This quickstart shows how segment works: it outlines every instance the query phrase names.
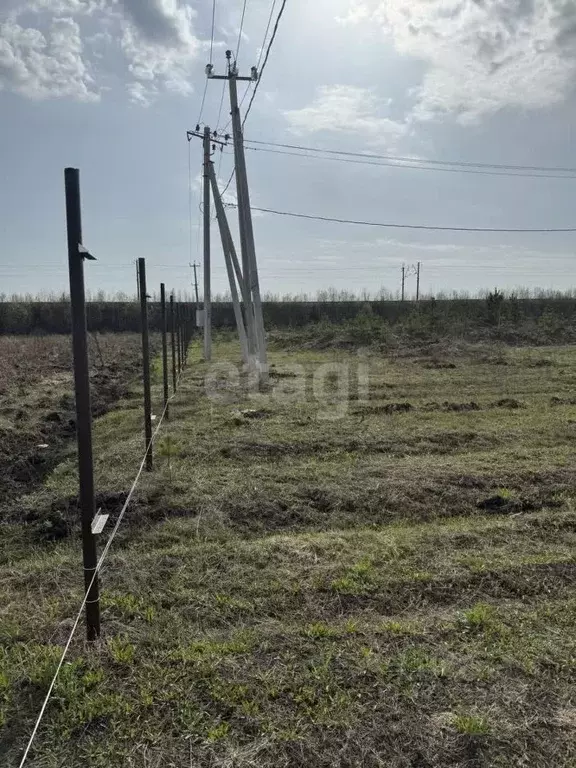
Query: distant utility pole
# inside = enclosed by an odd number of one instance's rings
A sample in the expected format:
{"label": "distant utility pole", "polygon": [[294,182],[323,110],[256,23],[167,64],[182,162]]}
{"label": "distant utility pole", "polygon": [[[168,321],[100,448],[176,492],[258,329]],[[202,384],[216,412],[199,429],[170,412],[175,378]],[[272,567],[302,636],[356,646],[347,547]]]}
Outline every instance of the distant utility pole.
{"label": "distant utility pole", "polygon": [[416,301],[419,301],[420,297],[420,283],[421,265],[421,261],[417,262],[417,276],[416,297]]}
{"label": "distant utility pole", "polygon": [[138,259],[135,260],[136,268],[136,272],[137,294],[137,300],[140,301],[140,286],[139,267],[139,263]]}
{"label": "distant utility pole", "polygon": [[211,312],[211,282],[210,249],[210,156],[210,128],[206,125],[204,129],[203,144],[204,161],[203,170],[204,196],[203,217],[204,239],[204,360],[211,361],[212,345]]}
{"label": "distant utility pole", "polygon": [[405,286],[406,268],[404,264],[403,263],[401,270],[402,274],[401,283],[401,301],[404,302],[405,298]]}
{"label": "distant utility pole", "polygon": [[196,302],[196,309],[200,308],[199,307],[198,281],[197,276],[197,266],[201,266],[195,262],[190,266],[192,266],[194,273],[194,283]]}

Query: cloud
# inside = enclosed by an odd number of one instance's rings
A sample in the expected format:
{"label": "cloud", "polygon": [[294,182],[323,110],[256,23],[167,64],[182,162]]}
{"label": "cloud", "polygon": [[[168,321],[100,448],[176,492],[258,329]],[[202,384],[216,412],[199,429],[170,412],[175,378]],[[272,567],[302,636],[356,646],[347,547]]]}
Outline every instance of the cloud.
{"label": "cloud", "polygon": [[421,85],[414,93],[416,97],[415,119],[427,120],[453,114],[462,123],[476,121],[503,108],[537,109],[551,106],[565,100],[572,90],[576,73],[576,4],[570,0],[417,0],[407,3],[403,0],[353,0],[349,13],[341,23],[379,25],[390,38],[399,53],[423,60],[429,66]]}
{"label": "cloud", "polygon": [[[128,63],[128,69],[140,87],[136,91],[141,95],[135,99],[143,104],[142,96],[146,90],[146,99],[153,98],[159,87],[174,92],[187,95],[193,91],[190,81],[192,69],[196,62],[200,48],[200,42],[193,33],[192,21],[194,14],[188,5],[180,5],[173,0],[122,0],[121,5],[124,10],[123,29],[121,46]],[[135,90],[128,87],[133,95]]]}
{"label": "cloud", "polygon": [[25,28],[12,21],[8,21],[0,25],[0,90],[7,89],[33,99],[44,99],[50,97],[71,97],[79,101],[97,101],[99,96],[89,69],[82,56],[83,47],[78,24],[72,18],[58,18],[53,21],[47,37],[36,28]]}
{"label": "cloud", "polygon": [[132,82],[127,85],[127,91],[130,97],[130,100],[134,103],[146,107],[150,106],[156,93],[150,86],[148,88],[139,82]]}
{"label": "cloud", "polygon": [[91,14],[96,11],[104,9],[108,0],[29,0],[29,2],[20,5],[20,10],[39,13],[43,12],[47,12],[55,16],[62,15],[74,15],[78,14],[87,15]]}
{"label": "cloud", "polygon": [[407,123],[400,123],[380,115],[382,108],[390,106],[389,100],[380,100],[372,89],[358,87],[347,85],[325,85],[318,88],[315,99],[309,106],[296,110],[288,110],[283,113],[295,134],[302,135],[322,131],[363,133],[369,138],[387,141],[401,137],[408,131]]}
{"label": "cloud", "polygon": [[[184,0],[30,0],[18,3],[4,0],[6,4],[0,12],[0,89],[10,90],[30,98],[67,97],[82,101],[99,99],[98,80],[115,57],[108,55],[117,50],[118,41],[125,60],[125,69],[112,73],[124,79],[129,99],[141,105],[148,105],[162,90],[187,95],[193,91],[191,80],[203,44],[194,33],[195,10]],[[33,26],[22,26],[22,16]],[[83,38],[88,44],[86,53],[83,44]]]}
{"label": "cloud", "polygon": [[196,42],[191,27],[191,19],[194,14],[190,6],[176,2],[176,0],[119,0],[119,5],[123,9],[125,17],[130,20],[141,37],[151,43],[167,47],[177,47]]}

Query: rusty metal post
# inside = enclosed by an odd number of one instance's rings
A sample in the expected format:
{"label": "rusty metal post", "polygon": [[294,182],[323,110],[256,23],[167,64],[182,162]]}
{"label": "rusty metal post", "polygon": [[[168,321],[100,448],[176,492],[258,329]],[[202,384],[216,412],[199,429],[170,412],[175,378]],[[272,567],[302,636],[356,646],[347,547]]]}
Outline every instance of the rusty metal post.
{"label": "rusty metal post", "polygon": [[84,584],[86,597],[86,615],[87,639],[94,642],[100,633],[100,613],[96,539],[92,531],[92,523],[95,513],[91,407],[84,277],[84,256],[89,257],[82,245],[81,205],[80,198],[79,171],[74,168],[65,168],[65,187],[68,253],[72,326],[72,339],[76,404],[76,426],[78,451],[79,495],[81,513]]}
{"label": "rusty metal post", "polygon": [[151,399],[150,365],[149,346],[148,314],[147,299],[145,258],[139,258],[139,276],[141,319],[142,347],[143,378],[144,396],[144,417],[146,456],[146,471],[152,471],[153,467],[152,442]]}
{"label": "rusty metal post", "polygon": [[161,311],[162,339],[163,380],[163,384],[164,406],[166,418],[169,419],[169,409],[168,405],[169,399],[169,389],[168,356],[167,333],[167,319],[166,302],[165,285],[163,282],[160,287]]}

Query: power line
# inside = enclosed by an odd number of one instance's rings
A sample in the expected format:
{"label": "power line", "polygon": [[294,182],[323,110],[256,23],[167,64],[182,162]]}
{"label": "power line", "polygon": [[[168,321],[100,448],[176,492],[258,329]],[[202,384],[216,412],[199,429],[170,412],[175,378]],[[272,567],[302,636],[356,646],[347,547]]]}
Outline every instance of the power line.
{"label": "power line", "polygon": [[[257,207],[252,207],[252,210],[275,215],[306,219],[383,228],[393,228],[417,230],[444,231],[497,233],[565,233],[576,232],[576,227],[570,228],[497,228],[463,227],[385,223],[328,217],[316,215],[297,213]],[[238,206],[233,203],[229,203],[233,208]]]}
{"label": "power line", "polygon": [[[253,83],[249,82],[239,103],[238,107],[240,110],[242,106],[251,87]],[[232,122],[231,116],[224,128],[219,131],[220,135],[225,134]]]}
{"label": "power line", "polygon": [[206,79],[202,98],[201,103],[197,124],[200,124],[203,113],[206,98],[208,83],[208,79]]}
{"label": "power line", "polygon": [[239,31],[238,40],[235,58],[238,59],[238,56],[240,47],[243,28],[246,8],[247,4],[247,0],[244,0],[243,5],[241,20]]}
{"label": "power line", "polygon": [[226,185],[225,185],[224,189],[221,193],[221,194],[222,199],[224,195],[227,191],[235,175],[236,170],[235,165],[234,167]]}
{"label": "power line", "polygon": [[247,143],[313,152],[332,155],[341,155],[349,157],[354,157],[383,160],[401,163],[406,162],[437,165],[448,165],[464,167],[524,171],[576,174],[576,168],[549,166],[537,166],[519,165],[441,160],[413,157],[405,157],[348,151],[344,150],[335,150],[318,147],[314,147],[249,139],[244,139]]}
{"label": "power line", "polygon": [[[216,123],[217,130],[218,130],[222,111],[225,93],[226,80],[223,83],[221,96],[219,108],[218,115]],[[223,133],[226,130],[224,129]]]}
{"label": "power line", "polygon": [[[253,82],[249,82],[240,101],[239,105],[239,109],[241,108],[251,87],[252,87]],[[229,123],[229,125],[231,121],[230,119]]]}
{"label": "power line", "polygon": [[249,114],[265,70],[269,57],[278,29],[280,21],[284,12],[288,0],[282,0],[282,4],[279,11],[272,34],[271,38],[268,45],[261,70],[245,115],[243,120],[242,127],[243,129]]}
{"label": "power line", "polygon": [[192,181],[191,158],[191,144],[188,140],[188,207],[189,229],[189,259],[192,260],[193,233],[192,232],[193,227],[192,222]]}
{"label": "power line", "polygon": [[[210,51],[209,66],[212,66],[215,25],[216,1],[217,0],[213,0],[212,11],[211,36],[210,45]],[[203,92],[199,114],[197,121],[197,124],[200,124],[202,117],[206,99],[208,83],[208,79],[206,79]]]}
{"label": "power line", "polygon": [[420,170],[438,172],[463,173],[467,174],[526,178],[558,179],[575,180],[576,175],[549,174],[528,172],[524,173],[504,171],[495,171],[456,167],[452,168],[380,161],[366,160],[344,157],[339,157],[331,154],[326,156],[301,152],[296,152],[260,147],[248,147],[244,147],[251,151],[271,153],[296,157],[316,159],[371,166]]}
{"label": "power line", "polygon": [[212,20],[211,33],[210,54],[209,63],[212,64],[213,58],[213,45],[214,39],[215,23],[216,1],[217,0],[213,0],[212,11]]}
{"label": "power line", "polygon": [[264,35],[263,41],[261,46],[260,51],[259,57],[256,66],[258,70],[259,70],[264,51],[264,49],[270,28],[277,0],[273,0],[269,17]]}

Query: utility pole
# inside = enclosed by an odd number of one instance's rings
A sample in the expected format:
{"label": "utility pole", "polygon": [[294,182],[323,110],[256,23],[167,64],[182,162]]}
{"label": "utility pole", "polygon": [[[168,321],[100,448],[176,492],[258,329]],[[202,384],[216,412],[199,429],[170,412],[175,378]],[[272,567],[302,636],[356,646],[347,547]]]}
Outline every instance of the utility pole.
{"label": "utility pole", "polygon": [[196,309],[200,308],[199,307],[198,281],[197,276],[197,266],[201,266],[195,262],[190,266],[192,266],[194,273],[194,283],[196,302]]}
{"label": "utility pole", "polygon": [[420,295],[420,281],[421,265],[421,261],[417,262],[417,276],[416,297],[416,301],[419,301]]}
{"label": "utility pole", "polygon": [[402,268],[402,272],[401,293],[401,301],[404,302],[405,298],[405,284],[406,268],[404,264],[403,264],[401,270]]}
{"label": "utility pole", "polygon": [[267,363],[266,342],[264,330],[260,291],[251,211],[240,113],[238,105],[237,86],[238,75],[235,65],[229,68],[229,83],[231,110],[234,143],[238,208],[240,231],[244,230],[244,247],[246,252],[243,256],[243,275],[252,298],[253,305],[255,348],[262,374],[267,375]]}
{"label": "utility pole", "polygon": [[204,360],[211,361],[212,343],[211,314],[211,284],[210,261],[210,178],[209,174],[210,156],[210,128],[205,125],[203,140],[204,163],[203,168],[204,199],[203,218],[204,240]]}
{"label": "utility pole", "polygon": [[[218,188],[216,176],[213,163],[210,163],[210,178],[216,211],[221,237],[226,266],[229,282],[235,318],[239,336],[242,354],[245,363],[249,363],[249,347],[243,318],[240,306],[235,274],[232,259],[232,252],[234,252],[234,246],[227,220],[225,211]],[[240,287],[242,290],[242,281],[240,281]]]}
{"label": "utility pole", "polygon": [[136,272],[137,292],[137,297],[138,303],[140,300],[140,288],[139,267],[139,263],[138,259],[135,260],[136,268]]}
{"label": "utility pole", "polygon": [[242,275],[245,286],[242,295],[248,297],[249,301],[245,303],[245,316],[250,356],[255,356],[263,378],[268,375],[266,346],[260,291],[253,230],[243,139],[241,118],[238,104],[237,81],[258,81],[257,67],[252,67],[250,77],[239,77],[236,62],[232,63],[232,51],[226,51],[227,65],[227,74],[221,76],[213,75],[211,63],[207,68],[208,79],[227,80],[229,87],[233,133],[240,237],[242,260]]}

